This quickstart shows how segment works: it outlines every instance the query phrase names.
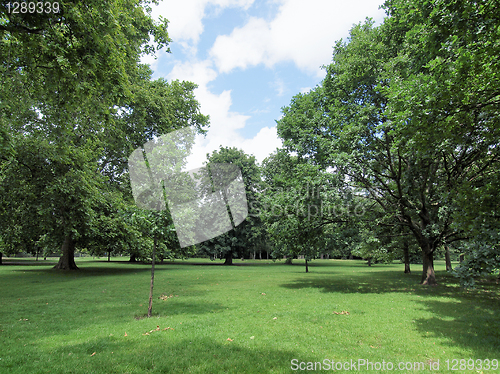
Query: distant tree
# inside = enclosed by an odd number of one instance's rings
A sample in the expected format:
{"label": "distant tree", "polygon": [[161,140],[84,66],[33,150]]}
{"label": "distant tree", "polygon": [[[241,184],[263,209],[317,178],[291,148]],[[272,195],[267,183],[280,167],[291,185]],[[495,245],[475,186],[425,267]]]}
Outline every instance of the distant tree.
{"label": "distant tree", "polygon": [[[237,166],[241,171],[241,175],[245,190],[245,196],[248,203],[248,216],[239,224],[234,227],[234,222],[232,222],[233,229],[214,238],[199,244],[199,249],[212,257],[210,258],[220,257],[225,259],[224,265],[231,265],[234,257],[243,257],[245,253],[257,246],[263,235],[261,228],[262,223],[260,217],[255,213],[258,206],[257,196],[260,186],[260,171],[255,161],[255,157],[245,154],[241,149],[222,147],[211,154],[207,154],[207,164],[209,171],[214,164],[231,164]],[[228,190],[225,189],[224,196],[227,212],[231,211],[227,199]],[[228,184],[233,179],[231,174],[227,180]],[[212,192],[212,187],[209,186],[208,192]]]}
{"label": "distant tree", "polygon": [[[317,258],[326,250],[328,244],[327,225],[341,225],[349,221],[349,216],[356,214],[348,209],[354,209],[355,196],[350,191],[342,189],[342,183],[335,174],[331,172],[321,171],[321,167],[300,156],[291,156],[284,149],[280,149],[263,161],[264,188],[262,195],[263,208],[261,213],[274,247],[273,256],[291,258],[303,255],[306,262],[306,272],[308,272],[308,261]],[[293,118],[291,127],[293,132]]]}

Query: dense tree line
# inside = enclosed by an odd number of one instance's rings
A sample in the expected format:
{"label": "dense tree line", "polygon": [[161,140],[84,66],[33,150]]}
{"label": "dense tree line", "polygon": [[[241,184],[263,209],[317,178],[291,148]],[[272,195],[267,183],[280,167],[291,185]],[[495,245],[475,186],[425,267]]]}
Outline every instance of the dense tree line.
{"label": "dense tree line", "polygon": [[[440,248],[458,244],[467,255],[458,272],[465,277],[493,271],[500,267],[499,244],[499,142],[500,72],[498,58],[500,13],[494,1],[455,1],[451,2],[416,0],[412,1],[388,0],[384,6],[388,16],[380,27],[369,20],[352,28],[348,41],[339,41],[334,49],[332,64],[326,66],[326,77],[320,85],[308,93],[295,96],[278,123],[278,131],[288,152],[296,153],[302,165],[311,165],[340,176],[356,195],[367,202],[365,219],[352,219],[363,227],[362,252],[378,255],[395,241],[388,237],[406,238],[419,246],[423,261],[422,284],[436,284],[433,261]],[[385,231],[386,245],[382,241],[381,231]]]}
{"label": "dense tree line", "polygon": [[57,268],[76,269],[74,258],[75,247],[86,248],[98,254],[104,250],[111,252],[119,246],[133,252],[147,250],[150,244],[143,225],[137,225],[129,218],[134,207],[127,172],[127,160],[131,151],[157,136],[181,127],[192,126],[200,131],[208,125],[208,118],[199,112],[199,106],[193,95],[195,85],[189,82],[167,82],[162,79],[152,80],[150,67],[140,64],[140,56],[169,45],[166,19],[157,24],[152,20],[148,1],[128,0],[124,1],[61,1],[59,13],[29,14],[14,14],[8,11],[4,2],[1,9],[0,37],[0,142],[2,153],[0,157],[0,218],[3,250],[9,252],[22,250],[33,253],[42,248],[49,250],[60,247],[62,255]]}
{"label": "dense tree line", "polygon": [[[166,19],[157,24],[151,19],[147,1],[128,0],[104,2],[61,1],[61,13],[40,16],[8,14],[3,7],[0,28],[0,253],[53,251],[59,247],[62,255],[57,268],[73,269],[75,248],[97,255],[126,254],[134,259],[148,259],[153,248],[161,259],[197,255],[224,259],[225,263],[260,252],[275,258],[305,258],[306,262],[324,255],[341,258],[365,258],[369,264],[401,259],[410,273],[410,263],[422,262],[422,284],[436,284],[433,259],[445,257],[451,271],[450,257],[462,254],[465,259],[454,271],[465,285],[473,285],[474,278],[500,270],[500,172],[499,168],[500,110],[500,10],[495,1],[387,0],[383,7],[388,15],[379,27],[369,19],[351,28],[349,38],[334,45],[332,62],[325,67],[325,78],[312,91],[294,96],[276,124],[284,145],[258,166],[253,157],[235,148],[221,148],[207,156],[206,167],[227,162],[239,167],[248,203],[247,217],[224,234],[185,249],[179,245],[169,211],[151,212],[135,206],[129,178],[128,158],[133,151],[173,130],[190,127],[203,134],[209,119],[200,113],[191,82],[152,80],[150,68],[138,62],[141,55],[169,45]],[[229,213],[228,193],[224,197]],[[207,196],[214,186],[206,186]]]}

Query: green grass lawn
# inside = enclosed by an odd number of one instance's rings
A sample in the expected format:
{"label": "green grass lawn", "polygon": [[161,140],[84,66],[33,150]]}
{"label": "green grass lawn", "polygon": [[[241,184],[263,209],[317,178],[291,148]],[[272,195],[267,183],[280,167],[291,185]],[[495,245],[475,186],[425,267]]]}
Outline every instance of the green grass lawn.
{"label": "green grass lawn", "polygon": [[[150,265],[87,259],[76,259],[81,271],[67,272],[50,269],[55,262],[14,259],[5,259],[0,271],[0,373],[279,373],[302,372],[292,370],[292,361],[306,369],[307,362],[340,362],[364,360],[372,362],[373,370],[358,366],[350,372],[388,372],[377,369],[376,362],[392,363],[395,372],[399,363],[423,362],[426,369],[415,371],[405,369],[399,372],[440,373],[461,372],[498,373],[500,369],[477,370],[480,360],[500,359],[500,290],[496,282],[480,283],[474,291],[461,290],[454,278],[444,272],[444,264],[437,263],[438,287],[418,286],[422,266],[412,265],[413,275],[404,275],[402,264],[366,266],[362,261],[320,260],[311,262],[310,273],[305,273],[301,261],[292,266],[270,261],[235,261],[236,266],[226,267],[208,260],[193,260],[157,265],[152,318],[145,318],[149,295]],[[462,371],[454,359],[474,359],[474,366]],[[440,370],[430,370],[429,365],[434,362],[434,369],[439,359]],[[446,360],[453,366],[460,370],[448,370]]]}

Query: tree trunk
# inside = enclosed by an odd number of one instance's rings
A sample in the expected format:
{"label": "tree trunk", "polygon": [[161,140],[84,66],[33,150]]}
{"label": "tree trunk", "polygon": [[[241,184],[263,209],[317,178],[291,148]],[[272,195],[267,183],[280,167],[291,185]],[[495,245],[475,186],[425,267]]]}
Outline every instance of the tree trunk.
{"label": "tree trunk", "polygon": [[133,252],[130,256],[129,262],[137,262],[137,255],[134,253]]}
{"label": "tree trunk", "polygon": [[409,246],[409,245],[408,241],[404,240],[403,244],[404,260],[405,268],[404,273],[407,274],[411,274],[410,265]]}
{"label": "tree trunk", "polygon": [[465,257],[465,255],[464,254],[460,254],[459,261],[461,263],[464,261]]}
{"label": "tree trunk", "polygon": [[446,244],[445,249],[445,254],[446,270],[448,271],[452,271],[451,259],[450,254],[449,248]]}
{"label": "tree trunk", "polygon": [[0,265],[2,265],[2,259],[3,255],[1,251],[0,253]]}
{"label": "tree trunk", "polygon": [[259,259],[262,260],[262,251],[259,251]]}
{"label": "tree trunk", "polygon": [[367,261],[367,265],[370,266],[371,266],[372,259],[370,258],[368,258]]}
{"label": "tree trunk", "polygon": [[305,266],[306,272],[307,274],[309,270],[308,269],[308,261],[306,257],[305,262]]}
{"label": "tree trunk", "polygon": [[73,270],[77,270],[78,268],[75,263],[74,258],[75,246],[71,234],[67,234],[65,238],[62,247],[62,255],[59,260],[58,264],[53,267],[54,269]]}
{"label": "tree trunk", "polygon": [[111,253],[112,252],[108,251],[108,257],[107,261],[110,262]]}
{"label": "tree trunk", "polygon": [[422,285],[437,285],[434,269],[433,262],[433,252],[431,251],[426,252],[425,250],[422,251],[423,265],[423,270],[421,282]]}
{"label": "tree trunk", "polygon": [[233,261],[232,263],[233,259],[232,252],[231,253],[230,251],[225,254],[225,260],[224,265],[232,265]]}
{"label": "tree trunk", "polygon": [[285,264],[290,265],[292,264],[293,257],[289,256],[291,257],[285,257]]}
{"label": "tree trunk", "polygon": [[154,284],[154,280],[155,260],[155,255],[156,251],[157,241],[156,234],[154,237],[154,243],[152,257],[151,279],[150,290],[149,300],[148,313],[148,318],[151,317],[152,307],[153,290]]}

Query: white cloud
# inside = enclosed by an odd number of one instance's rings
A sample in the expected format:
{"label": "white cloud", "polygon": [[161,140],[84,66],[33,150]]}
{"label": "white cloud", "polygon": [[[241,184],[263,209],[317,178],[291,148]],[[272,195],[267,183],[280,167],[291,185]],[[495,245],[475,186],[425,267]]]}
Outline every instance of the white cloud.
{"label": "white cloud", "polygon": [[277,78],[272,84],[272,86],[275,90],[277,95],[282,97],[285,92],[286,88],[285,83],[281,78]]}
{"label": "white cloud", "polygon": [[191,48],[197,44],[204,29],[202,20],[205,16],[206,7],[212,5],[222,9],[228,7],[241,7],[247,10],[255,0],[184,0],[180,1],[176,0],[165,0],[160,2],[158,6],[153,6],[152,16],[157,19],[160,14],[170,21],[168,28],[170,38],[187,48]]}
{"label": "white cloud", "polygon": [[141,56],[140,62],[143,64],[148,64],[153,71],[158,67],[158,62],[157,53],[153,54],[155,55],[145,55]]}
{"label": "white cloud", "polygon": [[[257,161],[260,162],[282,144],[277,135],[276,127],[263,127],[252,139],[245,139],[238,131],[244,127],[250,117],[231,110],[232,101],[230,89],[215,94],[207,86],[221,73],[227,73],[237,68],[243,69],[262,64],[270,68],[283,61],[291,61],[302,70],[322,78],[324,73],[319,67],[331,61],[332,47],[339,38],[347,36],[347,32],[353,24],[364,20],[366,16],[373,16],[377,22],[383,19],[383,11],[377,11],[379,1],[369,0],[353,0],[349,1],[329,0],[275,0],[279,5],[279,10],[274,19],[266,19],[255,17],[248,18],[245,24],[236,28],[228,35],[219,35],[210,50],[208,59],[201,61],[197,59],[197,50],[200,37],[204,30],[203,21],[205,17],[213,15],[227,7],[240,7],[247,10],[255,0],[164,0],[159,6],[153,8],[153,16],[164,15],[169,21],[169,34],[175,43],[178,43],[191,58],[183,62],[177,61],[167,78],[191,81],[199,85],[195,92],[196,98],[200,103],[202,113],[210,115],[210,127],[206,138],[198,137],[196,146],[189,160],[188,168],[192,169],[201,166],[206,159],[206,155],[223,146],[236,147],[256,156]],[[276,79],[270,86],[279,96],[285,93],[285,84],[284,80]],[[300,92],[309,91],[308,86]]]}
{"label": "white cloud", "polygon": [[277,130],[276,125],[272,127],[263,127],[257,134],[254,138],[244,140],[240,146],[234,145],[242,149],[248,154],[253,154],[256,158],[257,162],[262,163],[263,160],[270,155],[270,153],[274,152],[276,148],[282,147],[282,142],[279,138],[277,134]]}
{"label": "white cloud", "polygon": [[208,83],[216,78],[217,74],[209,60],[195,62],[178,62],[167,77],[169,79],[189,80],[199,85],[194,94],[200,103],[201,113],[210,115],[210,127],[206,137],[198,136],[192,154],[189,158],[187,169],[191,169],[201,166],[206,159],[206,154],[218,149],[222,146],[235,147],[242,149],[248,154],[254,154],[258,162],[260,162],[282,144],[277,135],[275,127],[263,127],[253,139],[245,139],[239,134],[238,130],[243,128],[250,117],[230,110],[232,102],[230,91],[226,90],[219,94],[212,93],[207,87]]}
{"label": "white cloud", "polygon": [[299,68],[319,76],[323,74],[319,66],[331,62],[332,48],[337,40],[347,35],[347,31],[356,23],[362,21],[368,16],[372,16],[377,21],[381,21],[385,13],[378,9],[379,2],[371,0],[353,0],[349,1],[339,0],[312,0],[308,1],[298,0],[283,0],[277,15],[273,20],[267,21],[261,18],[251,17],[244,26],[236,28],[228,35],[222,35],[218,36],[210,52],[219,71],[227,73],[236,68],[244,68],[261,64],[270,67],[282,61],[293,61]]}

